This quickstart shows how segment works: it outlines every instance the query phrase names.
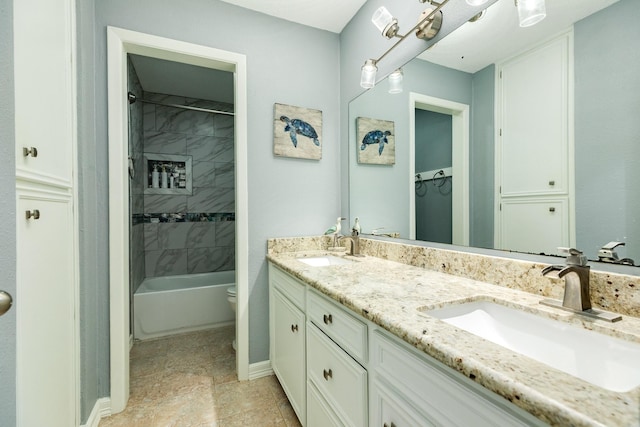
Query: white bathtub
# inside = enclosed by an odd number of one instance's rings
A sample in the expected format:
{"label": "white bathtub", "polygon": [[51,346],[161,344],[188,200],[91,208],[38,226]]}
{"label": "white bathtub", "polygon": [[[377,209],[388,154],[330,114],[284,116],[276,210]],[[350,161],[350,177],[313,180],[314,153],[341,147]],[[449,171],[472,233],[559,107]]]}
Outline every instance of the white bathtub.
{"label": "white bathtub", "polygon": [[227,288],[235,285],[235,271],[216,272],[151,278],[145,279],[134,294],[134,338],[142,340],[180,333],[229,325],[235,323],[235,314],[228,303],[226,292]]}

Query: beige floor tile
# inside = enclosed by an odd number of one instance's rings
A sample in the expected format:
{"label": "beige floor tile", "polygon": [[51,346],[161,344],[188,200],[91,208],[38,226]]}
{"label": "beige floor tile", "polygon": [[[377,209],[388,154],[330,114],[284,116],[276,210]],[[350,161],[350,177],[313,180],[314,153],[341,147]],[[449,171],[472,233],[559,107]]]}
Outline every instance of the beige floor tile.
{"label": "beige floor tile", "polygon": [[238,382],[235,367],[235,353],[230,345],[236,332],[234,326],[182,334],[160,339],[135,342],[131,352],[130,381],[130,399],[124,412],[100,420],[100,427],[217,427],[240,426],[247,427],[258,426],[263,427],[300,426],[293,410],[276,378],[271,376],[251,381]]}

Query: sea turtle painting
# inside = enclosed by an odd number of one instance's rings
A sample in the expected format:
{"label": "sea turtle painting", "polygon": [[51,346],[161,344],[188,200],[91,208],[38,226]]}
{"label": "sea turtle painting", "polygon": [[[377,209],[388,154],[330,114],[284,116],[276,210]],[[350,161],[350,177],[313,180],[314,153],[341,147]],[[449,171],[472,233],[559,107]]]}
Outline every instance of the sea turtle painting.
{"label": "sea turtle painting", "polygon": [[378,152],[381,156],[384,149],[384,144],[388,142],[387,136],[391,135],[390,131],[373,130],[367,133],[362,140],[361,150],[365,150],[368,145],[374,144],[378,144]]}
{"label": "sea turtle painting", "polygon": [[297,147],[297,135],[301,135],[310,138],[316,146],[320,146],[320,142],[316,131],[310,124],[302,120],[298,119],[290,119],[286,116],[282,115],[279,119],[286,124],[284,131],[289,132],[290,138],[294,146]]}

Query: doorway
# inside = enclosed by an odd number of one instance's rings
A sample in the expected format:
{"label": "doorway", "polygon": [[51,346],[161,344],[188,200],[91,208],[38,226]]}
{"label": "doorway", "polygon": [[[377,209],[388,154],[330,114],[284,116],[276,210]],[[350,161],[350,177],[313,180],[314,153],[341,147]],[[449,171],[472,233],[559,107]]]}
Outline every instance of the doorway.
{"label": "doorway", "polygon": [[[410,154],[409,164],[410,200],[410,239],[417,239],[416,198],[416,189],[419,185],[418,178],[425,185],[433,186],[433,182],[436,182],[435,190],[441,190],[446,186],[450,186],[443,191],[450,193],[451,237],[451,244],[467,246],[469,242],[469,105],[416,93],[410,93],[409,100]],[[445,168],[436,168],[431,177],[415,176],[422,171],[416,171],[416,116],[420,115],[422,111],[437,113],[440,118],[444,115],[445,123],[450,119],[451,141],[451,168]],[[430,178],[427,182],[422,181],[423,178]]]}
{"label": "doorway", "polygon": [[129,235],[130,231],[128,189],[129,184],[128,141],[129,127],[127,91],[127,55],[131,54],[160,59],[233,73],[234,90],[235,222],[235,262],[237,297],[236,324],[236,369],[239,380],[248,379],[248,224],[247,147],[247,107],[246,56],[212,48],[112,27],[108,27],[108,101],[109,123],[109,209],[110,315],[110,351],[111,413],[124,411],[129,395],[130,303]]}

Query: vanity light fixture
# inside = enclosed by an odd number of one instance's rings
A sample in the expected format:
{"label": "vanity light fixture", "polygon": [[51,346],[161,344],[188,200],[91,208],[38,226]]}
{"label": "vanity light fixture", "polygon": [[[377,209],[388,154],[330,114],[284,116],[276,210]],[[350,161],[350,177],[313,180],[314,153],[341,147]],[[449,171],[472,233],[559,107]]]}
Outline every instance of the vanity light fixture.
{"label": "vanity light fixture", "polygon": [[443,0],[439,3],[434,0],[417,0],[423,3],[427,2],[436,8],[427,7],[418,18],[418,22],[410,31],[403,35],[398,34],[399,29],[398,22],[384,6],[377,9],[372,16],[372,21],[384,37],[390,39],[394,37],[401,38],[378,59],[368,59],[361,69],[361,80],[360,85],[362,88],[369,89],[375,85],[375,80],[377,69],[377,63],[381,60],[402,42],[413,32],[419,39],[429,40],[437,35],[442,25],[443,15],[441,11],[442,7],[447,4],[450,0]]}
{"label": "vanity light fixture", "polygon": [[377,70],[376,61],[372,59],[368,59],[363,66],[361,70],[361,78],[360,85],[362,88],[369,89],[374,87]]}
{"label": "vanity light fixture", "polygon": [[403,83],[403,73],[402,69],[398,69],[391,73],[388,78],[389,86],[388,93],[393,94],[401,93],[403,90],[402,81]]}
{"label": "vanity light fixture", "polygon": [[545,0],[515,0],[515,4],[518,10],[519,22],[520,27],[528,27],[536,24],[546,17],[546,11]]}

